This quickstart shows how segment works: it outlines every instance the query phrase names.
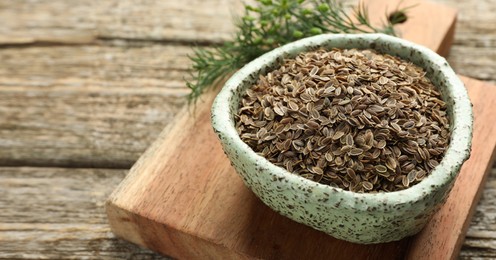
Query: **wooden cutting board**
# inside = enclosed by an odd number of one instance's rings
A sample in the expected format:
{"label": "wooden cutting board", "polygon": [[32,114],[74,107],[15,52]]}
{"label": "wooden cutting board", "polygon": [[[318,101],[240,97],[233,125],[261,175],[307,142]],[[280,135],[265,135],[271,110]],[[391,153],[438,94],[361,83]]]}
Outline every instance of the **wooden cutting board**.
{"label": "wooden cutting board", "polygon": [[[447,202],[422,232],[418,235],[395,242],[375,245],[361,245],[335,239],[323,233],[292,221],[276,213],[266,206],[245,187],[225,156],[210,124],[210,105],[215,93],[206,94],[198,104],[195,111],[185,108],[137,162],[128,175],[108,199],[106,206],[109,221],[113,231],[119,237],[169,256],[181,259],[237,259],[252,258],[275,259],[395,259],[407,257],[413,259],[436,259],[453,258],[457,255],[487,172],[491,167],[496,139],[496,132],[492,126],[496,120],[496,115],[490,111],[496,103],[496,87],[462,76],[474,105],[475,123],[472,156],[464,165]],[[455,10],[440,5],[422,1],[410,11],[408,21],[401,25],[402,37],[424,45],[439,52],[446,54],[452,41],[456,14]],[[400,1],[369,1],[370,14],[383,14],[388,10],[394,10]],[[403,5],[409,6],[414,1],[403,1]]]}

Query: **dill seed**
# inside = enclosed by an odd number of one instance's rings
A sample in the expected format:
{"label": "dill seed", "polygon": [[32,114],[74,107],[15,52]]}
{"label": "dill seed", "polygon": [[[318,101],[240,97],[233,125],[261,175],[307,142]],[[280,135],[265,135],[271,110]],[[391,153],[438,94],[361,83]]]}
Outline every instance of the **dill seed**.
{"label": "dill seed", "polygon": [[370,50],[342,49],[320,50],[302,53],[293,59],[285,59],[279,67],[259,77],[259,81],[246,90],[241,98],[236,119],[236,127],[241,139],[255,151],[273,163],[293,173],[320,183],[356,192],[387,192],[405,189],[422,181],[440,162],[449,144],[450,132],[446,104],[441,98],[440,92],[430,81],[422,68],[393,56],[379,54]]}

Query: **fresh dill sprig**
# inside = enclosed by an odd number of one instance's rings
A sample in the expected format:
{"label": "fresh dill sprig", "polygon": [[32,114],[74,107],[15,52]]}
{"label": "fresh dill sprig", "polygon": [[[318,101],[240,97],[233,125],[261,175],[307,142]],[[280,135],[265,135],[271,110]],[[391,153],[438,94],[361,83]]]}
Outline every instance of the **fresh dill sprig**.
{"label": "fresh dill sprig", "polygon": [[244,15],[235,21],[237,29],[234,40],[226,42],[219,46],[211,48],[198,48],[194,50],[194,54],[189,57],[192,62],[192,80],[186,82],[191,91],[187,98],[189,102],[195,102],[200,95],[243,66],[266,52],[285,44],[306,37],[326,33],[370,33],[379,32],[394,35],[394,23],[387,16],[382,27],[377,27],[371,24],[365,5],[359,5],[352,13],[336,0],[257,0],[257,6],[245,5]]}

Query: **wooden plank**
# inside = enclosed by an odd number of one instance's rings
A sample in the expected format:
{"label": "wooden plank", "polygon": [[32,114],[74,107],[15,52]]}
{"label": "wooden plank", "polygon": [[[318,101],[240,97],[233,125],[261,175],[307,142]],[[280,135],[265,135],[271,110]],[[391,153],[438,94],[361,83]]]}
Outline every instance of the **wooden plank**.
{"label": "wooden plank", "polygon": [[[174,45],[160,45],[148,43],[122,42],[110,46],[105,41],[102,45],[80,46],[54,46],[23,48],[0,48],[0,113],[0,163],[7,165],[47,165],[93,167],[129,167],[154,139],[185,101],[176,97],[185,93],[185,89],[175,90],[184,87],[183,76],[187,76],[190,63],[186,56],[190,51],[189,47]],[[496,29],[491,32],[488,28],[496,26],[483,22],[492,18],[483,11],[479,18],[469,5],[464,3],[464,7],[461,11],[459,28],[467,38],[459,39],[449,60],[457,71],[479,78],[496,81],[496,54],[492,51],[496,46]],[[94,108],[103,107],[106,111],[95,120]],[[50,9],[53,1],[46,1],[40,9]],[[494,10],[494,6],[481,4],[481,9]],[[66,110],[63,120],[59,120],[57,115]],[[77,111],[83,115],[74,117],[70,111]],[[469,29],[474,26],[478,29],[481,35]],[[132,144],[121,142],[134,137]],[[56,97],[62,95],[66,95],[66,102]],[[122,130],[130,127],[132,134]],[[117,119],[113,118],[114,111],[119,115]],[[469,20],[473,19],[478,22],[472,25]],[[138,95],[131,94],[142,91],[146,93]],[[16,6],[8,5],[3,11]],[[143,120],[153,118],[143,125]],[[96,134],[91,134],[93,129],[98,129]],[[82,100],[91,100],[91,104]]]}
{"label": "wooden plank", "polygon": [[185,102],[184,96],[187,92],[183,79],[189,64],[186,56],[190,51],[190,47],[152,45],[148,44],[144,46],[125,47],[115,46],[68,46],[0,49],[0,140],[0,165],[18,165],[86,167],[114,167],[129,168],[141,154],[175,115]]}
{"label": "wooden plank", "polygon": [[[476,41],[472,42],[460,43],[461,45],[456,45],[453,47],[450,55],[448,61],[451,65],[458,73],[482,80],[488,81],[494,84],[496,83],[496,50],[496,33],[492,43],[482,47],[471,47],[470,44],[484,44]],[[494,29],[496,31],[496,25]]]}
{"label": "wooden plank", "polygon": [[[2,240],[0,252],[9,252],[9,255],[1,255],[0,258],[46,258],[50,259],[63,257],[68,258],[87,258],[91,259],[112,258],[127,258],[132,256],[138,259],[160,259],[159,256],[146,253],[133,245],[120,240],[116,240],[107,230],[104,234],[97,231],[84,231],[83,234],[96,233],[104,235],[92,235],[93,239],[89,239],[84,234],[79,241],[75,236],[74,229],[55,228],[51,229],[43,228],[37,228],[37,221],[34,217],[27,221],[33,221],[33,232],[26,228],[14,227],[18,218],[7,223],[7,230],[0,231],[0,238],[10,238],[9,242]],[[455,44],[451,52],[450,63],[459,73],[482,79],[496,81],[496,59],[494,52],[496,45],[494,40],[496,32],[495,27],[496,23],[494,14],[496,6],[492,0],[478,1],[473,0],[465,1],[446,0],[441,2],[460,8],[460,13]],[[30,2],[24,1],[23,11],[18,13],[38,12],[52,4],[61,6],[58,15],[50,12],[25,27],[20,26],[11,31],[18,31],[18,37],[32,38],[24,43],[50,42],[57,43],[84,43],[89,41],[94,42],[92,30],[86,30],[83,21],[98,13],[102,13],[106,11],[97,10],[106,8],[104,4],[93,2],[71,1],[58,1]],[[494,202],[496,198],[493,193],[494,189],[495,172],[492,175],[467,235],[467,240],[461,254],[462,259],[470,259],[479,257],[496,258],[496,251],[491,245],[491,239],[480,235],[479,231],[484,230],[492,232],[496,232],[496,222]],[[86,74],[79,77],[73,73],[73,77],[68,84],[54,84],[53,89],[62,92],[71,92],[74,86],[89,86],[80,83],[85,79],[96,77],[111,71],[117,72],[122,69],[115,70],[93,69],[85,70]],[[50,52],[51,45],[29,59],[17,58],[17,71],[29,69],[31,64],[45,59],[44,51]],[[28,110],[43,106],[35,105],[54,100],[49,95],[39,96],[41,100],[34,103],[27,102],[22,106],[17,106],[17,110],[11,114],[22,114]],[[37,86],[37,75],[25,74],[9,78],[9,82],[25,82],[24,86]],[[47,185],[38,185],[32,189],[23,189],[27,192],[21,199],[27,201],[46,193]],[[46,63],[45,69],[50,70],[54,65],[59,70],[69,69],[78,65],[68,59],[62,64],[55,60],[50,63]],[[75,149],[60,144],[57,151],[53,151],[46,157],[63,157],[68,158],[67,153]],[[61,26],[36,26],[36,24],[44,24],[51,19],[59,19],[61,15],[70,14],[70,19],[60,22]],[[35,145],[40,142],[47,142],[67,133],[61,130],[40,139],[32,138]],[[21,24],[15,14],[8,17],[0,15],[3,22],[0,31],[5,30],[7,20],[13,24]],[[4,11],[9,12],[19,1],[6,1],[1,1],[0,12]],[[117,73],[114,80],[101,83],[104,86],[112,85],[115,92],[121,91]],[[26,117],[25,120],[34,122],[31,127],[38,127],[49,115],[42,119],[38,116]],[[62,204],[47,200],[59,206],[65,206],[60,211],[71,212],[81,204]],[[79,183],[75,190],[85,187],[96,187],[92,192],[99,193],[99,185],[94,186],[92,181]],[[151,133],[143,134],[152,136],[158,132],[162,126],[157,125],[144,128],[138,130],[145,132],[151,129]],[[19,133],[18,139],[23,140],[19,128],[27,126],[18,121],[14,121],[14,127],[10,131]],[[118,109],[135,103],[135,99],[126,99],[119,105],[109,102]],[[47,179],[56,178],[51,169],[44,169],[46,173],[37,177]],[[122,82],[123,87],[135,87],[140,81],[138,76],[133,83],[126,80]],[[144,149],[154,137],[150,137],[143,145],[139,139],[133,144]],[[94,181],[105,183],[109,188],[116,185],[116,181],[108,182],[100,178],[94,178]],[[23,159],[28,165],[31,156],[36,156],[38,153],[28,153],[26,148]],[[78,3],[82,5],[89,3],[93,9],[83,13],[78,12],[83,8]],[[74,223],[85,222],[85,216],[84,211],[79,219],[74,212]],[[1,60],[0,68],[4,69],[13,66],[2,62],[10,55],[4,55]],[[112,131],[114,124],[102,125],[102,132]],[[106,142],[104,138],[94,136],[92,141],[100,144]],[[101,226],[92,224],[84,227],[86,229],[102,230]],[[93,204],[96,209],[100,203],[93,203],[97,200],[89,196],[87,205]],[[120,156],[125,157],[137,158],[137,153],[121,153]],[[53,80],[45,80],[43,85],[47,90],[51,88]],[[113,94],[108,93],[98,98],[102,101],[99,106],[104,106],[104,100]],[[85,120],[74,121],[74,126],[90,124]],[[139,39],[161,39],[149,37],[144,30]],[[73,110],[78,111],[80,104],[66,104]],[[127,119],[120,118],[119,121],[127,121],[129,125],[133,125],[132,115]],[[125,41],[117,41],[120,46],[136,45]],[[69,29],[62,29],[62,27],[70,28],[80,26],[80,30],[74,33]],[[91,157],[94,150],[84,150],[86,157]],[[12,54],[24,51],[23,49],[10,49]],[[154,20],[168,19],[167,15],[153,18]],[[126,77],[137,74],[133,72],[128,74],[121,73],[121,77]],[[63,214],[53,218],[55,222],[60,218],[65,218]],[[46,125],[47,128],[57,128],[61,125]],[[18,232],[13,236],[9,231],[15,228]],[[47,204],[44,208],[49,211],[54,207]],[[210,36],[199,31],[198,35],[204,37]],[[140,8],[153,8],[153,5],[144,5]],[[112,120],[111,113],[105,113],[110,116],[104,121]],[[145,102],[138,102],[141,107],[146,107]],[[11,191],[2,185],[1,191]],[[119,30],[124,27],[114,26],[113,30]],[[178,17],[187,16],[188,13],[178,14]],[[227,19],[218,14],[223,23]],[[161,81],[157,80],[155,86],[160,86]],[[24,179],[28,184],[33,178]],[[32,143],[26,141],[26,147],[29,147]],[[163,107],[156,105],[155,109],[159,110]],[[0,222],[4,223],[4,216],[0,218]],[[2,105],[8,106],[12,103],[2,103]],[[124,139],[129,134],[121,134]],[[51,163],[43,159],[47,166]],[[32,212],[33,217],[40,212]],[[71,124],[63,126],[70,129]],[[8,151],[11,147],[1,148]],[[25,236],[30,239],[18,239]],[[35,201],[35,205],[43,201]],[[470,232],[471,228],[478,232]],[[80,13],[87,17],[81,18]],[[23,100],[24,95],[17,99]],[[94,160],[100,160],[96,155]],[[125,159],[131,162],[135,159]],[[60,239],[50,239],[56,236]],[[26,252],[28,247],[32,252]],[[10,42],[16,38],[9,38]],[[137,131],[134,127],[130,131]],[[38,3],[43,5],[32,6]],[[7,72],[2,77],[8,76]],[[43,148],[39,153],[44,153]],[[107,25],[103,23],[97,26]],[[150,60],[146,57],[142,60]],[[81,135],[87,135],[87,131]],[[64,138],[59,142],[65,142]],[[177,80],[178,84],[183,82]],[[45,199],[44,195],[39,197]],[[3,175],[4,170],[0,169]],[[41,33],[36,33],[37,29]],[[33,239],[43,237],[43,239]]]}
{"label": "wooden plank", "polygon": [[[386,17],[395,11],[405,9],[408,16],[407,22],[395,26],[399,37],[428,47],[434,50],[442,56],[447,56],[454,38],[455,24],[457,14],[457,10],[443,5],[428,1],[416,0],[391,0],[386,2],[382,1],[374,1],[362,1],[369,11],[369,14],[378,14],[371,17],[373,23],[379,25],[384,23],[384,17]],[[415,27],[410,25],[415,23]]]}
{"label": "wooden plank", "polygon": [[[496,8],[494,1],[477,1],[473,0],[467,1],[441,0],[432,1],[432,2],[445,5],[458,10],[458,15],[456,25],[456,34],[450,54],[447,58],[449,63],[459,74],[481,80],[489,81],[496,84],[496,42]],[[445,16],[441,13],[446,12],[450,13],[450,9],[445,9],[441,12],[420,8],[418,6],[409,9],[407,13],[417,22],[421,12],[433,14],[429,18],[424,21],[431,21],[431,19],[440,19],[439,22],[446,23]],[[419,26],[425,33],[410,36],[408,32],[413,31],[403,29],[403,37],[412,37],[408,39],[418,42],[418,37],[422,38],[427,35],[432,35],[432,31],[436,26]],[[398,0],[390,1],[389,10],[394,10],[398,5]],[[402,1],[401,6],[411,6],[411,4],[415,4],[415,0]],[[366,1],[372,9],[376,3],[381,1]],[[369,13],[384,13],[380,11],[372,11]],[[438,40],[430,44],[435,44],[441,42]],[[440,53],[446,53],[446,50],[441,50]],[[397,29],[402,30],[402,25]],[[446,43],[449,43],[448,38]]]}
{"label": "wooden plank", "polygon": [[[179,114],[170,133],[162,135],[133,168],[131,173],[109,199],[107,206],[110,222],[116,234],[133,242],[173,256],[186,258],[207,256],[214,257],[241,257],[246,256],[266,258],[305,257],[319,257],[310,255],[314,244],[326,244],[326,252],[319,255],[332,258],[337,251],[342,257],[355,252],[364,253],[364,257],[374,255],[378,257],[384,246],[390,251],[392,257],[400,257],[404,254],[407,241],[371,247],[363,247],[336,240],[279,216],[263,205],[241,183],[240,178],[235,178],[210,127],[209,120],[209,102],[199,105],[198,118],[191,119]],[[297,234],[307,234],[312,245],[301,242]],[[440,31],[444,34],[449,33],[449,29]],[[440,52],[444,48],[433,46]],[[269,230],[262,234],[257,234],[261,230]],[[284,234],[272,236],[282,230]],[[196,158],[193,163],[187,158]],[[165,236],[169,239],[157,239]],[[444,35],[438,35],[442,40]],[[240,208],[239,201],[244,206]],[[156,194],[161,194],[159,199]],[[219,202],[210,198],[216,198]]]}
{"label": "wooden plank", "polygon": [[[164,257],[115,237],[110,231],[102,204],[115,185],[127,174],[127,170],[91,169],[38,168],[14,167],[10,168],[4,167],[0,169],[0,259],[82,259],[165,259]],[[492,170],[481,201],[478,207],[461,254],[461,259],[471,259],[478,257],[494,258],[496,251],[490,247],[493,240],[470,231],[496,232],[495,204],[496,200],[496,169]]]}
{"label": "wooden plank", "polygon": [[496,89],[481,82],[463,78],[469,87],[476,119],[474,146],[471,158],[464,167],[446,205],[429,224],[422,234],[412,240],[406,239],[398,242],[371,246],[362,246],[334,239],[324,234],[280,216],[260,202],[242,183],[226,159],[210,126],[208,106],[201,105],[196,118],[179,117],[170,132],[161,136],[156,142],[140,159],[107,202],[107,210],[112,230],[119,236],[153,250],[181,258],[210,257],[215,258],[248,256],[257,258],[272,259],[295,257],[300,258],[334,258],[347,256],[379,258],[386,249],[390,258],[403,257],[409,243],[413,240],[410,252],[412,259],[420,259],[426,256],[437,255],[442,257],[457,255],[474,206],[476,194],[481,187],[485,174],[490,167],[496,140],[495,130],[483,123],[495,121],[496,116],[489,111],[496,100]]}
{"label": "wooden plank", "polygon": [[488,259],[496,259],[496,168],[493,168],[488,180],[485,186],[480,203],[477,207],[474,216],[471,221],[469,229],[461,251],[460,258],[463,259],[471,259],[479,257],[484,257]]}
{"label": "wooden plank", "polygon": [[[141,39],[178,42],[191,42],[218,43],[230,38],[235,29],[233,23],[225,23],[226,19],[232,19],[233,15],[239,14],[242,10],[241,2],[237,1],[218,0],[206,1],[194,0],[178,1],[151,1],[143,5],[137,5],[132,1],[119,1],[114,3],[110,1],[42,1],[38,2],[24,1],[6,2],[9,0],[2,0],[0,4],[10,8],[0,9],[0,16],[5,18],[6,22],[0,32],[0,44],[62,43],[67,44],[81,44],[90,43],[97,39]],[[431,16],[441,28],[445,27],[443,23],[450,23],[453,15],[453,10],[440,7],[443,13]],[[370,13],[381,13],[371,18],[384,18],[384,6],[378,1],[367,1],[370,8]],[[432,21],[415,20],[417,13],[432,12],[433,8],[424,6],[411,11],[414,22],[422,24]],[[407,30],[403,32],[405,38],[422,43],[430,37],[420,36]],[[388,10],[392,11],[397,7],[399,0],[390,1]],[[438,32],[438,28],[426,27],[426,33]],[[351,5],[358,1],[343,1]],[[440,41],[426,44],[440,45]],[[144,13],[148,19],[141,19]],[[409,0],[402,4],[415,2]]]}
{"label": "wooden plank", "polygon": [[[68,58],[58,57],[44,64],[44,68],[40,66],[35,75],[28,73],[31,63],[39,63],[46,59],[44,52],[51,53],[52,44],[31,55],[29,59],[23,59],[25,48],[10,48],[8,53],[1,58],[0,68],[5,72],[0,78],[9,77],[9,86],[26,86],[33,86],[37,89],[44,87],[46,95],[37,96],[41,100],[31,100],[17,105],[17,111],[11,111],[11,115],[19,115],[35,109],[46,110],[42,104],[55,101],[50,95],[52,90],[57,93],[69,93],[77,86],[84,88],[96,85],[102,88],[91,88],[100,102],[95,107],[112,106],[118,111],[125,107],[140,104],[133,110],[128,111],[129,120],[119,117],[118,121],[124,121],[116,126],[124,130],[129,125],[134,125],[134,117],[144,113],[136,110],[147,109],[145,99],[126,98],[135,94],[130,93],[125,97],[115,97],[119,102],[110,101],[107,105],[105,99],[114,100],[114,94],[123,91],[119,88],[134,88],[143,83],[148,76],[136,68],[126,73],[122,64],[108,70],[96,66],[89,68],[76,67],[83,61],[73,62],[71,51],[61,52]],[[108,19],[95,17],[99,12],[109,16],[114,15],[106,7],[118,1],[18,1],[0,0],[0,17],[6,18],[5,13],[10,13],[7,19],[2,19],[1,36],[7,38],[7,45],[17,40],[4,33],[6,29],[12,32],[18,31],[17,37],[28,38],[20,43],[71,43],[79,44],[89,42],[95,43],[93,37],[105,37],[103,33],[95,36],[94,32],[111,23],[112,18],[95,26],[86,22],[90,19]],[[98,259],[113,258],[161,259],[158,255],[143,251],[129,243],[115,239],[109,232],[87,231],[94,227],[100,231],[102,226],[91,223],[85,227],[84,232],[80,230],[75,233],[74,229],[56,228],[50,229],[34,228],[32,232],[25,228],[15,227],[17,219],[13,217],[6,230],[0,231],[0,239],[9,239],[0,241],[0,258],[4,259],[21,258],[80,258]],[[480,1],[472,0],[466,1],[444,0],[438,1],[460,9],[456,39],[449,58],[451,65],[461,74],[496,82],[496,58],[493,50],[496,48],[496,5],[491,1]],[[22,149],[4,145],[0,151],[16,149],[25,164],[31,164],[34,157],[45,152],[45,148],[35,153],[30,150],[30,145],[43,141],[57,146],[37,163],[45,165],[61,165],[59,158],[65,158],[62,165],[72,165],[67,161],[72,150],[76,150],[75,141],[68,142],[65,138],[56,139],[67,134],[68,129],[81,126],[87,128],[86,132],[79,132],[83,136],[88,135],[92,119],[88,116],[71,124],[52,125],[43,123],[48,120],[53,123],[58,122],[49,115],[52,111],[48,109],[47,115],[26,117],[33,124],[27,125],[19,120],[12,120],[11,129],[0,133],[1,138],[7,131],[11,137],[18,133],[17,140],[24,140],[23,134],[19,129],[33,128],[31,135],[35,135],[42,125],[47,128],[45,137],[25,142],[26,147]],[[495,232],[496,228],[494,184],[488,185],[470,227],[466,242],[461,254],[462,259],[471,259],[479,257],[496,258],[496,250],[490,247],[492,239],[482,237],[477,233],[469,232],[473,229],[477,231],[484,230]],[[139,130],[142,136],[135,140],[130,148],[139,147],[144,150],[166,123],[165,121],[139,128],[132,127],[131,131]],[[120,36],[127,39],[136,39],[166,41],[170,40],[165,33],[163,38],[147,36],[153,32],[146,29],[139,33],[128,33],[119,30],[125,26],[112,26],[113,31],[119,32]],[[176,83],[170,84],[168,78],[170,74],[156,69],[156,75],[163,73],[163,77],[151,76],[154,80],[147,83],[159,87],[164,84],[178,86],[182,83],[181,78],[184,72],[177,72]],[[26,201],[38,197],[43,198],[49,184],[37,185],[21,198]],[[114,166],[122,167],[133,162],[140,152],[119,152],[119,156],[113,155],[114,159],[128,161]],[[151,15],[154,7],[151,1],[144,3],[124,0],[129,8],[136,6]],[[44,69],[54,71],[54,67],[63,73],[55,74],[48,80],[43,81],[44,85],[38,85],[37,81]],[[58,178],[47,169],[46,174],[38,175],[39,178],[25,178],[23,187],[35,180]],[[98,135],[88,137],[101,147],[111,147],[113,143]],[[52,209],[52,204],[46,203],[41,210],[32,213],[33,217],[29,220],[36,226],[36,215],[44,215]],[[92,182],[80,182],[81,186],[64,192],[63,196],[76,197],[81,187],[90,187]],[[122,46],[122,51],[118,51],[123,57],[127,55],[124,50],[137,44],[131,41],[114,41],[108,38],[112,42]],[[73,212],[80,204],[60,203],[52,202],[61,207],[60,211]],[[115,131],[114,124],[99,123],[99,133],[109,133]],[[94,147],[82,155],[83,162],[91,162],[91,156],[96,161],[101,159],[91,154],[99,147]],[[163,13],[168,14],[167,10],[160,10],[165,12],[151,16],[159,27],[161,19],[170,19]],[[107,179],[97,178],[99,182],[110,188],[115,186],[117,182],[111,178]],[[63,107],[78,111],[83,110],[80,103],[67,102]],[[164,104],[159,105],[160,101],[156,101],[152,107],[161,113],[162,109],[168,110],[167,100],[163,100]],[[100,48],[100,46],[85,46],[75,56],[85,56],[84,52]],[[3,179],[0,184],[1,201],[4,194],[20,187],[2,187]],[[189,13],[177,13],[178,21],[190,21]],[[135,19],[133,23],[126,26],[139,28],[141,21],[149,22],[149,19]],[[87,215],[83,212],[79,218],[73,213],[73,221],[84,223]],[[107,75],[113,72],[112,76],[102,77],[100,82],[92,84],[91,79],[101,75]],[[87,196],[88,204],[93,203],[101,209],[100,204],[94,202],[103,200]],[[18,232],[15,236],[5,236],[6,232],[15,228]],[[201,28],[194,37],[208,37],[209,33],[203,33]],[[226,26],[231,26],[220,12],[218,16]],[[17,63],[3,63],[10,57],[16,57]],[[106,122],[112,120],[112,112],[108,112],[106,119],[98,119]],[[116,133],[120,137],[112,140],[124,139],[130,134]],[[53,222],[59,222],[58,218],[65,218],[63,213],[56,217],[52,218]],[[489,184],[496,180],[496,172],[493,171]],[[1,101],[0,107],[9,107],[13,102],[5,103]],[[4,122],[4,114],[0,113],[0,127]],[[79,234],[87,234],[96,233],[90,239]],[[144,55],[141,60],[146,63],[151,57]],[[88,55],[85,62],[91,61],[96,56]],[[97,94],[107,88],[111,88],[103,95]],[[16,100],[24,100],[25,96],[16,96]],[[131,64],[136,63],[141,57],[137,56]],[[78,93],[74,92],[73,100],[77,100]],[[18,4],[23,4],[19,10],[9,10],[17,8]],[[201,12],[211,12],[207,6]],[[152,56],[158,56],[161,51],[157,50]],[[11,75],[24,70],[25,74]],[[191,30],[179,26],[175,28],[183,30]],[[76,69],[82,69],[84,73],[78,74]],[[11,175],[17,176],[16,167]],[[5,218],[6,214],[0,217],[0,223]],[[5,172],[0,168],[0,178]],[[15,25],[15,29],[7,29],[11,25]],[[49,239],[53,236],[58,236],[57,240]],[[79,236],[86,239],[79,240],[74,238]],[[18,237],[26,237],[31,239],[22,240]],[[118,12],[127,12],[122,7]],[[72,28],[81,28],[72,33]],[[67,174],[75,172],[70,168]],[[35,253],[27,252],[27,247]],[[220,38],[229,37],[228,33]],[[119,147],[115,150],[121,150],[126,148]],[[198,17],[204,17],[200,14],[194,14]],[[225,27],[219,27],[219,33]],[[1,255],[2,251],[10,254]],[[4,88],[0,93],[0,98],[3,94]],[[8,211],[14,215],[18,212]],[[46,10],[54,10],[41,14]],[[35,201],[34,205],[43,201]],[[29,18],[28,14],[35,14]],[[28,210],[27,206],[21,210]],[[159,1],[167,4],[168,1]],[[230,1],[235,4],[239,1]],[[46,170],[40,167],[39,171]],[[126,79],[121,82],[121,77]],[[91,163],[86,163],[87,168]],[[51,162],[49,158],[55,158]],[[119,178],[124,174],[118,174]],[[63,79],[58,81],[59,76]]]}
{"label": "wooden plank", "polygon": [[23,84],[49,90],[62,82],[73,85],[73,88],[83,88],[91,83],[100,85],[104,87],[117,87],[136,91],[140,88],[156,87],[163,89],[184,88],[185,84],[183,78],[189,76],[185,72],[189,70],[190,63],[187,55],[192,53],[191,48],[187,46],[165,45],[146,43],[115,44],[107,42],[103,42],[97,45],[59,46],[44,46],[0,48],[0,85],[7,87],[15,87]]}
{"label": "wooden plank", "polygon": [[92,0],[74,0],[70,1],[58,0],[30,1],[26,0],[0,0],[0,17],[2,17],[2,26],[0,30],[0,45],[43,43],[85,44],[98,39],[143,39],[160,41],[217,43],[230,38],[234,27],[231,22],[226,22],[226,19],[231,19],[231,14],[241,7],[241,1],[217,0],[204,1],[200,0],[170,1],[150,0],[138,3],[128,0],[123,1],[117,0],[98,1]]}
{"label": "wooden plank", "polygon": [[[0,44],[61,43],[77,43],[82,44],[93,42],[97,39],[134,39],[156,41],[217,43],[230,38],[234,29],[231,23],[225,21],[231,19],[231,14],[240,11],[240,1],[217,0],[203,1],[199,0],[173,1],[149,1],[145,4],[138,5],[133,1],[96,1],[92,0],[76,1],[34,1],[22,0],[16,1],[0,0],[0,16],[4,22],[0,30]],[[456,68],[458,73],[478,79],[496,82],[496,58],[493,50],[496,48],[496,5],[491,1],[477,1],[433,0],[433,2],[445,4],[460,10],[457,25],[457,34],[449,61],[452,66]],[[346,5],[355,5],[359,0],[345,0]],[[431,18],[443,19],[443,15],[436,13]],[[418,8],[412,8],[410,12],[417,12]],[[425,31],[435,27],[426,26]],[[145,13],[148,19],[141,19]],[[368,1],[372,4],[378,1]]]}
{"label": "wooden plank", "polygon": [[[110,223],[115,234],[128,240],[156,251],[182,259],[206,258],[219,259],[227,259],[251,257],[267,259],[321,259],[317,256],[333,259],[354,252],[360,258],[379,256],[385,249],[393,255],[401,255],[406,243],[400,245],[393,243],[385,244],[378,247],[369,246],[366,250],[360,250],[361,246],[340,241],[283,217],[266,206],[245,187],[226,159],[209,123],[209,106],[199,105],[196,119],[178,116],[171,132],[161,135],[151,148],[143,155],[107,202],[107,211]],[[195,149],[184,149],[194,145]],[[191,135],[192,132],[204,134]],[[178,167],[186,171],[177,171]]]}
{"label": "wooden plank", "polygon": [[126,174],[128,170],[89,169],[35,168],[17,167],[0,167],[0,259],[130,259],[164,259],[148,250],[142,249],[115,238],[110,231],[103,207],[104,200],[110,193],[112,189]]}
{"label": "wooden plank", "polygon": [[421,231],[411,242],[411,249],[408,255],[408,259],[418,259],[427,256],[437,259],[445,258],[454,259],[458,256],[463,240],[464,236],[469,224],[475,208],[480,197],[481,187],[484,187],[485,178],[493,165],[495,154],[494,149],[496,145],[496,128],[492,127],[491,123],[496,121],[496,114],[491,111],[491,107],[496,103],[496,87],[473,79],[462,77],[463,80],[468,89],[470,98],[474,106],[474,136],[472,142],[472,150],[470,159],[463,165],[462,172],[457,179],[448,199],[445,204],[437,214],[433,217],[428,226]]}
{"label": "wooden plank", "polygon": [[18,165],[45,166],[128,168],[133,163],[175,115],[179,108],[185,102],[178,102],[178,94],[164,89],[156,88],[128,91],[97,86],[91,84],[83,89],[75,89],[70,85],[62,84],[59,89],[43,90],[34,86],[13,88],[0,86],[0,164],[13,166]]}
{"label": "wooden plank", "polygon": [[[83,44],[90,43],[98,39],[142,39],[173,42],[219,43],[230,38],[234,31],[234,25],[225,21],[242,12],[242,4],[238,1],[219,0],[203,1],[199,0],[173,1],[150,1],[146,4],[137,5],[132,1],[95,1],[91,0],[77,1],[46,1],[34,2],[25,0],[21,1],[9,2],[2,0],[0,6],[4,5],[10,8],[0,9],[0,17],[4,17],[6,22],[0,31],[0,45],[43,43]],[[444,39],[433,40],[432,33],[439,33],[440,28],[450,30],[455,12],[453,9],[430,3],[408,11],[413,22],[423,27],[423,34],[419,34],[402,25],[398,26],[403,38],[437,49]],[[369,9],[370,14],[381,14],[371,16],[377,24],[381,24],[386,14],[383,10],[392,11],[399,6],[408,6],[418,3],[420,0],[409,0],[403,1],[395,0],[389,2],[384,9],[384,1],[365,1]],[[436,9],[435,15],[430,15],[430,20],[420,19],[428,13],[433,13]],[[342,1],[351,6],[356,5],[357,1]],[[448,40],[452,39],[453,30],[446,34]],[[430,23],[438,24],[438,27],[426,26]],[[145,13],[148,19],[141,19]],[[443,55],[448,52],[442,50]]]}
{"label": "wooden plank", "polygon": [[457,73],[474,78],[491,82],[496,84],[496,50],[496,17],[494,14],[496,11],[496,5],[494,1],[477,1],[473,0],[467,1],[445,0],[436,0],[438,2],[459,10],[458,20],[456,27],[456,36],[448,60],[451,66],[455,69]]}

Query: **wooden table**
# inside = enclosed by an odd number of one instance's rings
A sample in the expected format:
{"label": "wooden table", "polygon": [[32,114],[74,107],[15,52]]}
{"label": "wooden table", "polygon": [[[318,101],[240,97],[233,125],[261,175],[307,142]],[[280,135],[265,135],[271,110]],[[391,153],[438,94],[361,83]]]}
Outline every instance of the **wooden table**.
{"label": "wooden table", "polygon": [[[215,0],[154,1],[150,0],[129,1],[125,0],[74,0],[18,1],[0,0],[0,259],[25,258],[110,258],[161,259],[159,255],[116,238],[110,231],[103,206],[106,198],[126,174],[129,168],[185,103],[183,95],[187,93],[183,80],[190,64],[186,56],[195,44],[210,45],[229,38],[233,29],[229,18],[232,10],[239,10],[239,1]],[[468,1],[444,0],[440,2],[460,9],[455,42],[448,60],[459,74],[496,83],[496,0]],[[483,257],[496,258],[496,169],[493,169],[466,237],[460,258]]]}

